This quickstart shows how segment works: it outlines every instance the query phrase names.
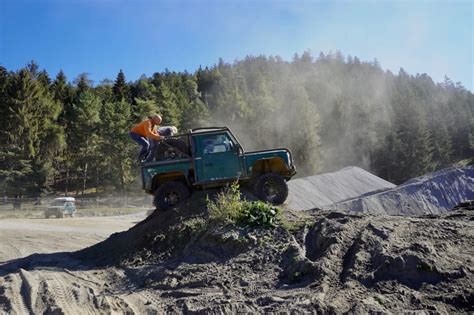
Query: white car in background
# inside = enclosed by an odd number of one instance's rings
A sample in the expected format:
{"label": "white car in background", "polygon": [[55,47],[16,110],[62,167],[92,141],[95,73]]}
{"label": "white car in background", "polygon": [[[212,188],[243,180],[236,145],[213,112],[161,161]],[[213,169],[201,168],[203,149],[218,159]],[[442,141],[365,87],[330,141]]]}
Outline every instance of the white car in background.
{"label": "white car in background", "polygon": [[55,198],[51,204],[45,211],[45,218],[50,218],[48,217],[54,216],[57,218],[63,218],[69,215],[72,219],[75,215],[76,209],[75,202],[75,198],[71,197],[58,197],[60,198]]}

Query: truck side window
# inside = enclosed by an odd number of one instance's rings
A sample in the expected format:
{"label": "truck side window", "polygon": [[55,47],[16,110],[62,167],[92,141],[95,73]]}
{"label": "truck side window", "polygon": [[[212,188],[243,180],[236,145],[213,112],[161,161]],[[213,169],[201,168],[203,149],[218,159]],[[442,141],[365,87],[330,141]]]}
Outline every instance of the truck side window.
{"label": "truck side window", "polygon": [[203,153],[208,154],[219,153],[228,152],[232,150],[232,146],[233,146],[232,142],[227,135],[223,134],[224,135],[211,135],[204,138],[203,141],[204,146]]}

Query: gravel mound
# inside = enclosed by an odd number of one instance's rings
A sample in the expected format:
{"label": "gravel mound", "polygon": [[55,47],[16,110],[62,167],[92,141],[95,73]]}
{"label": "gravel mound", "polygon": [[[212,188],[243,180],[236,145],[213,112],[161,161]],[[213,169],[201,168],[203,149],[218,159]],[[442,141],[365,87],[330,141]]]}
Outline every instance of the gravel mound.
{"label": "gravel mound", "polygon": [[338,202],[362,195],[367,193],[394,188],[395,185],[360,168],[356,167],[347,167],[339,171],[291,180],[288,182],[289,188],[289,196],[287,202],[288,208],[295,210],[307,210],[315,208],[324,208]]}
{"label": "gravel mound", "polygon": [[350,211],[395,215],[408,215],[439,214],[448,211],[461,202],[474,199],[474,166],[466,166],[468,167],[449,168],[423,176],[415,178],[390,190],[386,190],[381,192],[371,193],[345,201],[336,203],[332,207],[338,209]]}
{"label": "gravel mound", "polygon": [[127,295],[134,295],[137,290],[151,292],[156,298],[145,302],[147,312],[216,314],[247,312],[351,312],[360,313],[393,311],[397,312],[425,310],[446,313],[474,311],[474,278],[472,264],[472,249],[474,245],[473,212],[462,207],[445,215],[419,217],[379,216],[331,211],[286,211],[287,228],[279,227],[273,230],[254,229],[232,226],[216,226],[203,224],[206,213],[203,203],[193,198],[188,204],[175,211],[157,212],[130,230],[113,236],[107,241],[74,254],[78,258],[127,270],[117,281],[118,286],[131,288]]}
{"label": "gravel mound", "polygon": [[471,209],[472,203],[466,203],[445,214],[413,217],[378,215],[316,210],[301,211],[285,210],[282,225],[270,230],[229,225],[218,225],[207,222],[206,192],[194,194],[191,199],[175,210],[157,211],[127,231],[113,234],[109,239],[83,250],[71,253],[37,254],[0,265],[0,312],[55,313],[99,312],[205,314],[252,313],[352,313],[395,312],[472,313],[474,309],[474,271],[472,264],[474,241],[474,213]]}

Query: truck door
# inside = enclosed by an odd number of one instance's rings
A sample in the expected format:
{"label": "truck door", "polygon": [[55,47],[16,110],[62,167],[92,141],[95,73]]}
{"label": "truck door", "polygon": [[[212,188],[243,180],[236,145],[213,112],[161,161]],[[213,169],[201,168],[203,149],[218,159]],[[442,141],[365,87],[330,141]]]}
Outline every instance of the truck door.
{"label": "truck door", "polygon": [[196,155],[196,166],[198,181],[201,182],[237,178],[242,176],[242,158],[239,154],[235,144],[227,133],[219,133],[217,134],[210,134],[199,136]]}

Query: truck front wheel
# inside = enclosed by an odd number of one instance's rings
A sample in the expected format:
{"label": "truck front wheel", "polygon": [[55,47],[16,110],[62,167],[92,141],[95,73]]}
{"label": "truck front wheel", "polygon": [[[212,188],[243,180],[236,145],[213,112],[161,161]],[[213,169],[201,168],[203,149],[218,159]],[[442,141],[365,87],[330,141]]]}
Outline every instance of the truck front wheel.
{"label": "truck front wheel", "polygon": [[288,188],[287,184],[285,180],[280,174],[276,173],[266,173],[261,175],[257,178],[253,187],[254,193],[260,200],[268,202],[277,205],[282,204],[286,199],[288,195]]}
{"label": "truck front wheel", "polygon": [[155,191],[154,204],[157,209],[163,210],[167,210],[176,206],[189,197],[190,195],[189,189],[183,184],[180,182],[175,181],[171,181],[163,184]]}

